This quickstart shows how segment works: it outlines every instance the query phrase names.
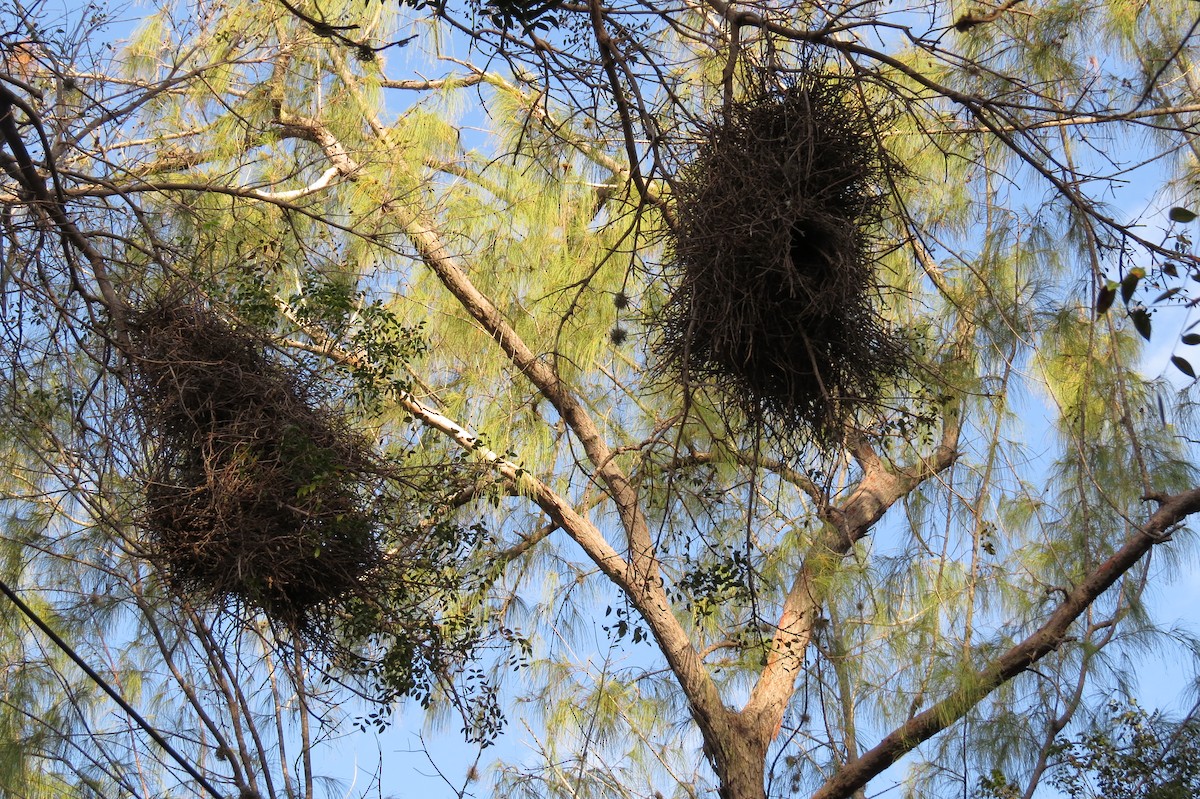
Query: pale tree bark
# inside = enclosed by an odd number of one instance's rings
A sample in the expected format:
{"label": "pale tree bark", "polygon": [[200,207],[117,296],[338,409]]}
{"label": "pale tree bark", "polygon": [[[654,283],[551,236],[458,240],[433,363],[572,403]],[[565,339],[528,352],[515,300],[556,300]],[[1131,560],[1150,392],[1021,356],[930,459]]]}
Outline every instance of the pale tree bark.
{"label": "pale tree bark", "polygon": [[[526,478],[536,502],[626,594],[649,628],[689,702],[726,799],[760,799],[765,796],[765,763],[768,749],[779,730],[800,673],[823,600],[816,585],[896,502],[927,480],[950,468],[956,458],[960,421],[954,406],[945,413],[942,440],[928,458],[919,463],[897,469],[884,461],[860,438],[851,450],[863,474],[844,501],[820,508],[826,523],[797,574],[783,604],[763,670],[745,706],[738,711],[727,706],[693,643],[675,616],[663,586],[661,571],[637,493],[580,401],[549,364],[537,356],[471,281],[432,223],[405,205],[387,204],[388,213],[409,236],[424,263],[497,344],[513,364],[557,410],[578,439],[617,509],[625,532],[628,561],[621,557],[592,524],[574,512],[542,483]],[[362,168],[319,120],[304,119],[281,112],[280,122],[286,134],[317,143],[344,180],[356,180]],[[475,443],[464,429],[409,400],[405,406],[415,415],[468,446]],[[515,467],[490,454],[503,471],[516,478]]]}
{"label": "pale tree bark", "polygon": [[[548,361],[533,351],[486,296],[476,288],[431,219],[403,204],[389,201],[380,186],[380,201],[390,219],[409,237],[421,259],[470,316],[494,340],[512,364],[560,414],[584,450],[598,479],[617,509],[625,537],[625,555],[606,540],[600,529],[543,482],[479,443],[467,429],[410,396],[400,402],[415,418],[447,435],[494,467],[546,512],[554,524],[573,539],[604,574],[622,590],[644,620],[686,697],[720,783],[722,799],[764,799],[766,754],[778,733],[800,675],[825,598],[819,587],[888,510],[927,480],[935,479],[956,462],[961,422],[956,404],[944,408],[941,440],[924,460],[900,468],[889,463],[858,437],[849,448],[861,474],[842,500],[825,502],[819,509],[824,525],[813,539],[781,606],[763,668],[744,707],[735,710],[725,703],[698,650],[674,614],[664,588],[661,569],[636,490],[585,407]],[[1200,508],[1199,490],[1158,499],[1162,506],[1124,546],[1080,583],[1037,630],[1011,650],[964,679],[960,687],[885,736],[879,744],[846,763],[813,795],[822,799],[851,797],[906,752],[955,723],[1000,685],[1016,677],[1062,645],[1074,620],[1185,518]],[[282,135],[311,142],[320,148],[330,164],[318,182],[300,191],[308,195],[345,181],[365,183],[363,167],[321,120],[293,115],[280,106],[278,120]],[[250,199],[283,204],[297,196],[288,192],[225,190]],[[355,357],[329,350],[336,357]]]}
{"label": "pale tree bark", "polygon": [[[195,190],[217,192],[283,207],[346,183],[373,194],[388,221],[405,235],[420,259],[467,314],[493,340],[515,371],[552,405],[586,455],[590,475],[616,509],[625,541],[610,542],[585,509],[577,508],[544,481],[481,443],[466,427],[408,394],[398,399],[402,409],[494,468],[518,494],[526,496],[584,551],[593,564],[624,593],[647,626],[683,692],[719,781],[722,799],[764,799],[767,754],[778,734],[809,654],[830,577],[887,512],[928,481],[940,479],[960,458],[961,412],[957,401],[942,407],[941,438],[920,460],[898,466],[880,455],[865,438],[851,436],[849,449],[858,477],[838,499],[829,497],[799,475],[794,482],[814,500],[822,526],[812,533],[772,625],[765,661],[742,708],[728,706],[700,651],[676,613],[664,585],[663,570],[638,489],[578,392],[561,376],[551,360],[524,340],[491,298],[471,281],[470,263],[452,250],[435,217],[390,195],[323,120],[289,112],[279,90],[273,107],[279,136],[316,145],[326,161],[319,177],[297,190],[281,191],[150,179],[159,171],[200,166],[204,157],[186,157],[140,170],[126,186],[104,187],[90,193]],[[1200,507],[1200,488],[1179,494],[1152,497],[1159,505],[1118,551],[1085,576],[1030,635],[993,660],[983,664],[933,704],[890,732],[875,746],[845,762],[813,795],[822,799],[850,797],[916,746],[961,720],[998,687],[1024,673],[1063,645],[1073,624],[1105,592]],[[103,304],[119,319],[124,307],[99,254],[62,211],[62,204],[41,178],[20,172],[19,182],[32,193],[45,220],[59,231],[66,245],[83,253]],[[736,28],[747,25],[771,30],[792,40],[812,38],[715,1],[709,4]],[[638,182],[641,197],[651,203],[661,200],[636,172],[600,153],[582,150],[620,179]],[[440,88],[438,81],[385,81],[397,89]],[[616,64],[602,37],[606,71],[617,88]],[[356,358],[330,341],[325,354],[342,359]],[[599,37],[604,35],[598,2],[589,6]],[[974,101],[937,84],[934,89],[969,106]],[[1008,130],[988,120],[988,130],[1002,138]],[[479,84],[486,79],[478,73],[463,79],[462,85]],[[631,109],[622,107],[622,120],[629,131]],[[848,52],[867,54],[850,43],[837,43]],[[286,70],[286,55],[276,65],[277,75]],[[964,346],[973,330],[959,330]],[[1070,198],[1078,193],[1060,186]]]}
{"label": "pale tree bark", "polygon": [[813,794],[813,799],[845,799],[906,753],[959,720],[1000,685],[1031,669],[1037,662],[1060,647],[1068,637],[1070,628],[1096,599],[1141,561],[1154,547],[1170,540],[1172,531],[1190,516],[1200,511],[1200,487],[1174,495],[1147,497],[1159,504],[1158,509],[1147,518],[1121,547],[1074,586],[1040,626],[1018,643],[973,674],[965,677],[958,689],[888,734],[874,747],[849,763]]}

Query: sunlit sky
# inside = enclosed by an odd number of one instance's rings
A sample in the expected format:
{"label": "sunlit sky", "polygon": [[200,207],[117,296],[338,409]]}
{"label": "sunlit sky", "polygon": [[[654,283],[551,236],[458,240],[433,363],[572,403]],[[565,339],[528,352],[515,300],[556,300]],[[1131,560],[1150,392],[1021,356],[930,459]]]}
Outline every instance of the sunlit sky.
{"label": "sunlit sky", "polygon": [[[383,776],[376,795],[402,797],[452,796],[462,785],[477,750],[463,742],[453,720],[440,730],[428,730],[420,707],[398,708],[393,726],[382,735],[356,733],[318,752],[318,770],[336,781],[329,786],[329,796],[359,795],[379,773]],[[1146,377],[1163,377],[1182,390],[1192,382],[1168,364],[1171,353],[1184,355],[1200,368],[1200,348],[1180,346],[1177,334],[1199,317],[1191,308],[1160,310],[1155,314],[1156,338],[1145,350],[1141,367]],[[1176,660],[1162,660],[1151,654],[1142,659],[1140,675],[1142,705],[1178,713],[1188,709],[1195,698],[1190,692],[1193,665]],[[1180,202],[1164,185],[1161,173],[1153,166],[1131,173],[1129,183],[1111,202],[1121,209],[1121,217],[1146,225],[1148,229],[1167,229],[1166,210]],[[1166,624],[1177,623],[1195,631],[1200,624],[1200,571],[1190,562],[1177,569],[1171,582],[1152,577],[1150,595],[1158,617]],[[484,753],[475,796],[489,796],[487,765],[497,757],[519,760],[530,754],[530,734],[515,716],[498,744]],[[453,70],[453,64],[432,62],[424,48],[417,44],[385,55],[390,75],[406,72],[436,77]],[[152,4],[130,4],[116,15],[121,21],[109,28],[111,37],[119,41]],[[903,762],[870,785],[868,797],[888,791],[903,770]],[[1032,398],[1029,410],[1029,424],[1044,425],[1050,410]],[[593,658],[603,658],[610,644],[597,625]],[[471,56],[464,42],[444,41],[443,50],[462,58]],[[78,14],[83,4],[50,0],[47,9],[61,7],[68,16]],[[487,118],[479,112],[469,112],[464,119],[468,127],[487,128]],[[897,508],[881,523],[876,535],[886,535],[886,527],[901,511]],[[1193,238],[1200,238],[1200,221],[1192,224]],[[699,758],[698,738],[682,743],[695,747]],[[635,651],[627,656],[636,661],[645,656]]]}

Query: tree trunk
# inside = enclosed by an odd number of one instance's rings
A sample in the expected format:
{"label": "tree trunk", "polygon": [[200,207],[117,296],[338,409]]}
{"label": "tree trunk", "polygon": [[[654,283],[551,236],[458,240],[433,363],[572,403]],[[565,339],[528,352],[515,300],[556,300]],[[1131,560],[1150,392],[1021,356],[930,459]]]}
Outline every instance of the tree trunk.
{"label": "tree trunk", "polygon": [[765,758],[773,732],[764,725],[751,723],[744,715],[725,709],[718,720],[701,721],[700,726],[705,744],[704,750],[718,775],[720,799],[765,799]]}

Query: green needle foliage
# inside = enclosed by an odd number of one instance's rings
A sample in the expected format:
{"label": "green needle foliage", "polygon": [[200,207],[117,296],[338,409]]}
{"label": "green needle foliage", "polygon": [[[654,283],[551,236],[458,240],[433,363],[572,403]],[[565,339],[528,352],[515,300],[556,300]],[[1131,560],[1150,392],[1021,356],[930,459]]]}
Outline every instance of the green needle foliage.
{"label": "green needle foliage", "polygon": [[[1123,703],[1111,700],[1103,716],[1096,719],[1091,729],[1056,745],[1052,755],[1052,785],[1073,799],[1104,797],[1108,799],[1182,799],[1193,796],[1200,787],[1200,741],[1193,718],[1174,723],[1159,713],[1148,713],[1133,700]],[[977,795],[991,799],[1019,796],[1019,786],[1009,781],[1001,771],[980,779]]]}
{"label": "green needle foliage", "polygon": [[[123,42],[100,48],[108,10],[95,5],[60,23],[47,8],[0,4],[0,335],[0,574],[225,794],[244,797],[317,797],[330,776],[347,797],[414,791],[412,764],[388,757],[353,787],[328,753],[402,748],[383,736],[396,712],[429,735],[465,736],[472,764],[428,751],[453,796],[760,798],[807,793],[826,799],[878,794],[895,774],[909,796],[1052,795],[1061,774],[1133,767],[1121,757],[1141,731],[1097,711],[1107,695],[1134,696],[1146,656],[1192,662],[1196,641],[1150,602],[1194,553],[1189,521],[1200,503],[1194,411],[1197,171],[1194,9],[1180,2],[908,4],[383,3],[162,0]],[[197,788],[29,627],[0,612],[0,795],[192,796]],[[1137,717],[1140,730],[1161,743],[1157,720]]]}

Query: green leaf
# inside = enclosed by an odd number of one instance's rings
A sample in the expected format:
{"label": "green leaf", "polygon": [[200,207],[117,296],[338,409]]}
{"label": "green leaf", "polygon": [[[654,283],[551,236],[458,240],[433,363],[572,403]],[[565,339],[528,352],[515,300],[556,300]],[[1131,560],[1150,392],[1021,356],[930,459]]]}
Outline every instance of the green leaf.
{"label": "green leaf", "polygon": [[1140,268],[1134,268],[1128,272],[1121,282],[1120,287],[1123,302],[1127,307],[1140,281],[1145,275],[1145,270]]}
{"label": "green leaf", "polygon": [[1182,372],[1193,379],[1196,377],[1195,371],[1189,361],[1179,356],[1171,356],[1171,363]]}
{"label": "green leaf", "polygon": [[1146,340],[1150,340],[1151,336],[1151,321],[1148,313],[1145,309],[1139,308],[1130,312],[1130,317],[1137,332]]}
{"label": "green leaf", "polygon": [[1181,291],[1183,287],[1181,286],[1176,286],[1160,293],[1153,301],[1155,303],[1161,302],[1173,296]]}
{"label": "green leaf", "polygon": [[1186,208],[1176,206],[1171,208],[1169,212],[1169,217],[1171,221],[1182,223],[1187,223],[1191,222],[1197,218],[1197,214]]}
{"label": "green leaf", "polygon": [[1107,312],[1113,303],[1116,295],[1116,290],[1117,284],[1112,281],[1108,281],[1100,290],[1095,305],[1095,311],[1097,318]]}
{"label": "green leaf", "polygon": [[1182,335],[1181,340],[1185,345],[1195,345],[1200,344],[1200,334],[1192,333]]}

